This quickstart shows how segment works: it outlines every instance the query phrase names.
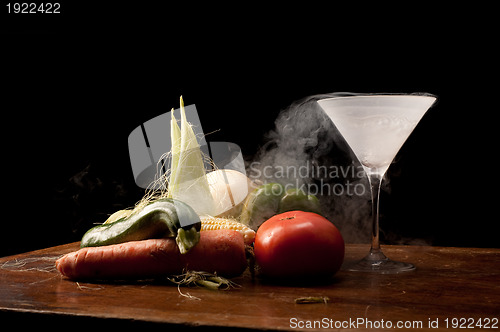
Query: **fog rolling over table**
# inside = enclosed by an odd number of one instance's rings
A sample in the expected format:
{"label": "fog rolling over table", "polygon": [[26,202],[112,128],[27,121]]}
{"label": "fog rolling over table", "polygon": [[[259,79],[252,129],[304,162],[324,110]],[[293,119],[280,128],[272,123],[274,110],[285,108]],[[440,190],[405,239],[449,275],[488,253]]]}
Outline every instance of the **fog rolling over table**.
{"label": "fog rolling over table", "polygon": [[[78,242],[7,257],[0,258],[0,318],[4,324],[15,323],[15,327],[36,323],[58,330],[86,327],[90,328],[144,326],[187,328],[195,326],[237,328],[257,330],[295,330],[307,324],[334,324],[340,324],[355,320],[360,323],[356,330],[370,329],[370,324],[392,324],[394,329],[399,322],[428,328],[429,323],[440,329],[451,328],[455,318],[484,323],[488,318],[490,327],[500,316],[500,249],[411,246],[383,246],[383,250],[394,259],[413,262],[417,267],[415,271],[401,274],[371,274],[341,270],[330,283],[314,285],[286,285],[272,284],[260,279],[252,280],[248,272],[232,280],[242,286],[224,291],[180,287],[183,297],[175,285],[159,281],[94,283],[71,281],[60,276],[53,266],[55,259],[61,255],[78,249]],[[346,245],[346,265],[363,257],[369,247],[364,245]],[[296,304],[295,300],[302,297],[328,297],[328,303]]]}

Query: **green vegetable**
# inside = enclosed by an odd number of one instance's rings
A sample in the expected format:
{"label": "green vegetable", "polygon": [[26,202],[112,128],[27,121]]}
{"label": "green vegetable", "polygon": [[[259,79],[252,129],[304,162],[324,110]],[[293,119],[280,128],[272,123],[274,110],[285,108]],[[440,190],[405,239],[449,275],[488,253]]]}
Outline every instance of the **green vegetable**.
{"label": "green vegetable", "polygon": [[289,211],[297,210],[321,214],[321,210],[319,201],[315,195],[307,195],[303,190],[295,188],[289,188],[285,190],[285,187],[278,183],[267,183],[257,188],[247,196],[240,219],[241,222],[254,229],[260,226],[266,220],[277,214]]}
{"label": "green vegetable", "polygon": [[131,241],[143,240],[153,238],[174,237],[181,253],[185,253],[198,243],[200,235],[201,223],[200,219],[194,210],[188,205],[179,200],[169,199],[160,199],[146,206],[142,209],[126,217],[94,227],[85,233],[81,241],[81,247],[103,246]]}
{"label": "green vegetable", "polygon": [[261,225],[263,222],[276,214],[279,208],[280,201],[284,193],[284,187],[278,183],[268,183],[258,187],[248,195],[244,203],[244,207],[240,216],[240,222],[254,229]]}
{"label": "green vegetable", "polygon": [[306,212],[315,212],[313,213],[321,214],[320,204],[318,198],[314,195],[307,195],[303,190],[295,188],[290,188],[286,190],[285,195],[281,198],[278,211],[278,214],[289,211],[298,210]]}
{"label": "green vegetable", "polygon": [[171,127],[172,155],[169,179],[168,180],[168,192],[167,197],[177,199],[187,203],[200,215],[214,215],[216,210],[205,171],[202,153],[195,134],[192,127],[187,120],[183,100],[181,95],[180,99],[181,119],[181,127],[179,128],[172,109]]}

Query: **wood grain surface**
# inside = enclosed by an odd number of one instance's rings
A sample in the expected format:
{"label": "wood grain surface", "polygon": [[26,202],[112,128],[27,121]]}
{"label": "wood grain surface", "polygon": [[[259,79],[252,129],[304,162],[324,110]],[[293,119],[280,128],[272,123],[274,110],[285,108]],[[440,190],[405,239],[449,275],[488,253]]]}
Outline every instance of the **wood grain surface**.
{"label": "wood grain surface", "polygon": [[[454,319],[468,319],[467,323],[490,319],[490,326],[500,318],[500,249],[464,248],[417,246],[386,246],[382,249],[392,259],[411,262],[417,266],[417,271],[394,275],[384,275],[350,272],[342,270],[329,283],[300,285],[274,284],[259,278],[252,280],[249,273],[232,280],[241,286],[227,290],[212,291],[200,288],[178,287],[165,281],[109,282],[75,282],[62,277],[54,268],[55,258],[78,249],[78,242],[0,259],[0,317],[4,323],[14,322],[18,326],[36,323],[67,331],[73,327],[92,328],[99,327],[168,326],[184,329],[202,327],[238,328],[252,330],[292,330],[338,328],[361,330],[370,329],[395,328],[399,324],[412,324],[416,328],[436,327],[440,329],[451,328]],[[346,245],[346,264],[360,259],[369,249],[363,245]],[[301,297],[328,297],[329,303],[296,304],[295,300]]]}

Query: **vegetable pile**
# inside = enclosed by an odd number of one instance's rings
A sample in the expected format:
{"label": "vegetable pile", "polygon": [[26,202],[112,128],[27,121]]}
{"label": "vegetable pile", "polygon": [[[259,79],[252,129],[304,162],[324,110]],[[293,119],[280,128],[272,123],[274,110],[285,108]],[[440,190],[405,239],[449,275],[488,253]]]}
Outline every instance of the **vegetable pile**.
{"label": "vegetable pile", "polygon": [[171,131],[172,149],[165,156],[170,162],[169,169],[152,184],[144,197],[133,209],[116,211],[102,224],[94,227],[86,232],[81,241],[81,249],[57,260],[56,267],[62,275],[72,279],[114,279],[164,277],[174,280],[181,274],[191,276],[179,280],[199,280],[198,285],[228,285],[217,276],[233,277],[241,275],[248,265],[246,252],[255,245],[255,259],[263,277],[282,278],[303,278],[330,277],[338,271],[344,256],[344,243],[339,231],[332,223],[320,215],[321,211],[318,198],[295,188],[286,188],[277,183],[268,183],[257,186],[242,173],[231,170],[205,170],[204,162],[208,157],[203,155],[191,125],[187,121],[182,96],[180,102],[181,117],[179,126],[172,110]]}

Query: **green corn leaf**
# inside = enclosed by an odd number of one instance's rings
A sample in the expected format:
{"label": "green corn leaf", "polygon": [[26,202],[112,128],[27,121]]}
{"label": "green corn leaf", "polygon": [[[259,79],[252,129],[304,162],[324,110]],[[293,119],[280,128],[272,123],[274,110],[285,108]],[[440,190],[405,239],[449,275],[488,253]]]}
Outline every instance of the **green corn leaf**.
{"label": "green corn leaf", "polygon": [[202,153],[195,134],[186,117],[182,95],[180,99],[181,117],[181,124],[180,131],[174,116],[171,122],[172,152],[172,160],[171,171],[169,181],[169,188],[168,197],[180,200],[188,204],[200,215],[213,215],[215,211],[215,207],[206,176]]}
{"label": "green corn leaf", "polygon": [[167,197],[172,198],[173,194],[176,190],[175,188],[178,182],[177,171],[181,149],[181,131],[178,125],[174,115],[174,109],[172,108],[171,112],[172,116],[171,121],[171,145],[172,143],[171,152],[171,166],[169,184],[169,189]]}

